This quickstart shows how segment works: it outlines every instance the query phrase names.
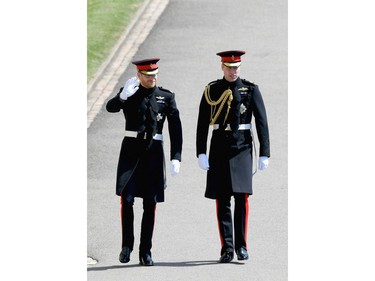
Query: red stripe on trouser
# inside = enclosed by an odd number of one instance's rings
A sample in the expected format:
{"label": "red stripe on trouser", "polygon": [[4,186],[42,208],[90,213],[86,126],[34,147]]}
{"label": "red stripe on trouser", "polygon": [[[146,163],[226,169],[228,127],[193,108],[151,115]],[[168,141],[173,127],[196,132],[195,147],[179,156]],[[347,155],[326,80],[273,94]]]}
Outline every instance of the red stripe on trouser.
{"label": "red stripe on trouser", "polygon": [[221,234],[220,223],[219,216],[218,218],[219,209],[218,204],[218,200],[216,200],[216,211],[217,221],[219,233],[221,246],[222,248],[224,245],[224,239]]}
{"label": "red stripe on trouser", "polygon": [[250,208],[248,200],[249,195],[247,193],[245,196],[245,237],[244,235],[245,239],[246,249],[248,249],[247,246],[248,246],[247,244],[248,226],[249,216]]}

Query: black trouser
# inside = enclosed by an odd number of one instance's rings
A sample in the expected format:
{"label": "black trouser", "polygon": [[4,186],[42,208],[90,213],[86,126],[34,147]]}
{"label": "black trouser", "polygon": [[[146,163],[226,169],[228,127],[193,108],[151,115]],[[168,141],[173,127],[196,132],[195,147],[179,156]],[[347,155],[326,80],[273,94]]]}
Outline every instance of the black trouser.
{"label": "black trouser", "polygon": [[[156,202],[148,202],[143,199],[143,214],[141,226],[140,249],[140,254],[151,254],[153,232],[154,228],[155,218]],[[133,209],[134,201],[131,202],[125,201],[121,195],[121,212],[122,234],[122,247],[129,247],[132,252],[134,245],[134,213]]]}
{"label": "black trouser", "polygon": [[249,213],[248,194],[242,193],[234,193],[233,195],[235,200],[234,215],[234,230],[235,234],[233,243],[233,228],[231,208],[231,195],[227,195],[221,196],[216,201],[217,218],[221,243],[221,255],[225,252],[232,252],[239,249],[243,247],[247,250],[247,243],[248,217]]}

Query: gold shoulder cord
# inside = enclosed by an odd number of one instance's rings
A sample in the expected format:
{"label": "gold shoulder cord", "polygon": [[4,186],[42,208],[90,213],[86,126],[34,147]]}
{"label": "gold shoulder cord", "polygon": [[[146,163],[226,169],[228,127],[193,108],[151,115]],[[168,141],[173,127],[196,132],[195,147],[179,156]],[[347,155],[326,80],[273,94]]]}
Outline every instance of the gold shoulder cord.
{"label": "gold shoulder cord", "polygon": [[[227,101],[227,106],[228,106],[226,114],[224,120],[224,124],[226,120],[229,112],[231,103],[233,99],[232,91],[229,89],[225,90],[218,100],[216,101],[212,101],[209,94],[210,90],[210,85],[207,85],[204,92],[204,95],[208,104],[211,106],[211,118],[210,125],[216,124],[215,123],[223,108],[226,101]],[[216,105],[220,104],[218,103],[221,103],[216,113],[215,114],[216,109]]]}

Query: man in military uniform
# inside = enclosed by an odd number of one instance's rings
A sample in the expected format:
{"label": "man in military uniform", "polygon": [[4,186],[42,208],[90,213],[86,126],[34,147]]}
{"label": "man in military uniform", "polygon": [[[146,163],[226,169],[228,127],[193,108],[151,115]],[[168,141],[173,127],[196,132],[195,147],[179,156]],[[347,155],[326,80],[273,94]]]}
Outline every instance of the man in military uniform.
{"label": "man in military uniform", "polygon": [[143,197],[143,214],[142,219],[139,252],[139,258],[140,264],[148,266],[154,265],[151,255],[152,240],[155,218],[156,202],[164,202],[164,191],[166,184],[164,165],[163,137],[162,133],[165,120],[168,119],[168,126],[170,138],[170,170],[172,176],[179,173],[182,148],[182,128],[179,113],[175,99],[175,94],[164,88],[156,86],[159,57],[132,62],[137,67],[137,77],[130,78],[116,96],[109,100],[106,106],[108,112],[116,113],[122,110],[126,121],[124,136],[121,147],[117,170],[116,194],[121,196],[122,248],[119,258],[121,263],[129,262],[134,243],[134,217],[133,206],[135,197]]}
{"label": "man in military uniform", "polygon": [[[200,103],[196,139],[196,153],[200,168],[207,171],[207,176],[205,197],[216,200],[217,217],[221,244],[221,250],[219,262],[224,263],[231,262],[236,251],[238,260],[248,260],[247,234],[249,209],[248,196],[252,194],[253,156],[253,140],[251,128],[252,117],[254,117],[260,147],[259,156],[259,170],[265,169],[268,165],[270,154],[269,133],[266,112],[262,97],[257,85],[239,77],[241,61],[241,57],[246,52],[237,50],[216,53],[221,57],[221,66],[224,76],[223,78],[210,83],[206,86]],[[206,154],[208,133],[210,124],[212,128],[212,135],[208,158]],[[234,240],[231,207],[231,196],[234,196]]]}

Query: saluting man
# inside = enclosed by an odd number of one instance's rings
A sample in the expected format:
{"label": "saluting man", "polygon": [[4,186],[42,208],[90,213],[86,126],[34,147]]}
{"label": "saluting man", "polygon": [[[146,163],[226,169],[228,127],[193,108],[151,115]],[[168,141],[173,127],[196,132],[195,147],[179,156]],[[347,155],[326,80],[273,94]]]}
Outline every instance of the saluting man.
{"label": "saluting man", "polygon": [[151,254],[152,240],[155,218],[156,202],[164,202],[164,191],[166,184],[164,164],[163,137],[162,133],[165,120],[167,119],[170,138],[170,171],[172,176],[179,173],[183,140],[182,135],[182,127],[174,93],[161,87],[156,86],[157,78],[159,57],[132,62],[137,67],[137,76],[128,80],[116,96],[109,100],[106,106],[107,111],[114,113],[122,110],[125,118],[125,130],[119,157],[117,171],[116,194],[121,196],[122,248],[119,257],[121,263],[129,262],[134,243],[134,217],[133,206],[135,197],[143,197],[143,213],[141,227],[139,254],[140,265],[152,266],[153,262]]}
{"label": "saluting man", "polygon": [[[252,120],[254,116],[259,143],[259,169],[262,170],[268,167],[270,152],[269,133],[265,106],[261,94],[257,85],[239,77],[241,61],[241,57],[246,52],[238,50],[232,50],[217,53],[221,58],[221,68],[225,77],[210,83],[206,86],[200,103],[196,139],[196,153],[200,168],[207,171],[207,176],[205,197],[216,200],[216,207],[221,246],[219,263],[225,263],[232,262],[235,251],[239,260],[248,260],[247,236],[249,208],[248,198],[253,192],[252,186],[253,164],[254,153],[253,148],[253,138],[251,132]],[[206,154],[208,134],[210,124],[213,128],[209,156]],[[234,196],[234,239],[231,207],[231,196]]]}

